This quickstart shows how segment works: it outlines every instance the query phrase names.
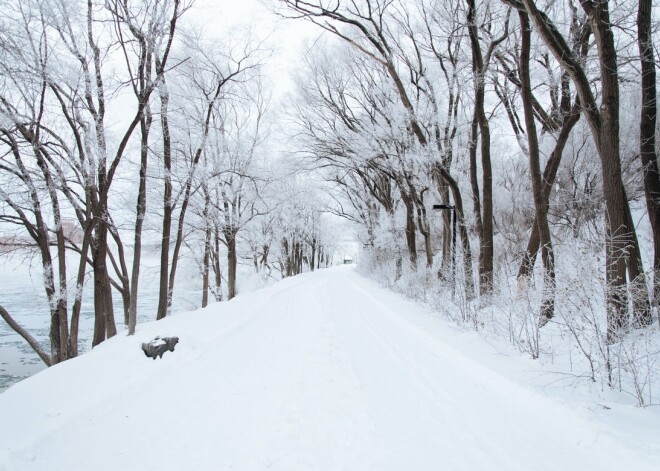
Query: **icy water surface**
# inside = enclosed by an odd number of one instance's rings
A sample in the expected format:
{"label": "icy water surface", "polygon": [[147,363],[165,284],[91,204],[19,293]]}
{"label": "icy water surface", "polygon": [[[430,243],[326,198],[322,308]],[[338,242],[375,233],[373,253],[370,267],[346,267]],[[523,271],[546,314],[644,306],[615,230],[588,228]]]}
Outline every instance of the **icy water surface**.
{"label": "icy water surface", "polygon": [[[47,304],[42,287],[40,293],[37,288],[41,288],[41,276],[29,269],[29,260],[22,261],[14,259],[0,263],[0,304],[24,327],[29,330],[32,335],[42,341],[48,338],[48,314]],[[19,336],[0,318],[0,392],[10,385],[45,368],[43,363],[24,340]],[[35,284],[35,273],[39,279]]]}
{"label": "icy water surface", "polygon": [[[10,259],[0,256],[0,304],[48,350],[50,344],[48,339],[49,329],[49,312],[39,265],[30,266],[29,259],[15,256]],[[19,381],[44,369],[45,365],[27,343],[0,318],[0,392]],[[140,294],[138,301],[138,322],[155,320],[158,290],[158,269],[155,262],[148,262],[141,268]],[[195,267],[193,263],[181,266],[177,281],[179,285],[174,297],[173,312],[193,310],[201,306],[201,292],[196,285],[199,285]],[[80,321],[79,348],[81,354],[91,348],[91,340],[93,329],[92,283],[88,283],[84,295]],[[121,335],[125,330],[120,296],[113,291],[117,327]]]}

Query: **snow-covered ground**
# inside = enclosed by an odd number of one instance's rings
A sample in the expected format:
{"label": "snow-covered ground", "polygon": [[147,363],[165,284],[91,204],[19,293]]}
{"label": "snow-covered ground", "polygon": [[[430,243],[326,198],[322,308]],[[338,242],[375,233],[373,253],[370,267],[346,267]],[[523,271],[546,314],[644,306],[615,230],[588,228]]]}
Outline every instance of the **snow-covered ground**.
{"label": "snow-covered ground", "polygon": [[[79,358],[46,370],[0,393],[0,470],[242,470],[510,470],[656,470],[660,461],[660,416],[654,408],[638,409],[615,403],[604,405],[585,394],[554,389],[550,384],[553,380],[531,360],[503,357],[476,335],[457,331],[433,314],[361,277],[352,267],[338,267],[292,278],[227,302],[140,326],[135,337],[116,337]],[[181,339],[176,351],[154,361],[145,357],[139,344],[158,335],[176,335]]]}
{"label": "snow-covered ground", "polygon": [[[30,258],[30,254],[18,254],[13,257],[0,257],[0,285],[2,289],[0,304],[49,351],[49,332],[50,322],[48,305],[43,286],[42,272],[36,260]],[[28,344],[0,318],[0,392],[11,385],[42,370],[45,366]],[[152,253],[143,256],[141,272],[140,294],[138,300],[138,322],[144,322],[155,319],[158,300],[158,291],[159,257]],[[197,308],[201,305],[201,281],[197,275],[198,267],[187,258],[180,263],[180,278],[177,282],[172,308],[172,312],[187,311]],[[84,293],[79,332],[79,351],[84,352],[90,349],[94,320],[92,283],[88,282]],[[115,315],[118,331],[125,331],[122,312],[121,298],[115,291],[114,295]],[[77,264],[72,263],[70,267],[69,282],[71,286],[76,275]],[[248,280],[253,285],[258,285],[258,280]],[[73,291],[68,302],[73,303]],[[248,276],[241,275],[241,281]],[[255,289],[249,285],[245,289]]]}

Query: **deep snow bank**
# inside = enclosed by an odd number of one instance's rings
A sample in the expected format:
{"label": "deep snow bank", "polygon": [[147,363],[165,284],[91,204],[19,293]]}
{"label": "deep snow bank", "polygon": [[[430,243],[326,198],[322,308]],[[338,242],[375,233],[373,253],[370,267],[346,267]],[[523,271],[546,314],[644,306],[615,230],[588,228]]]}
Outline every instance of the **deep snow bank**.
{"label": "deep snow bank", "polygon": [[[532,361],[496,358],[495,350],[473,335],[458,333],[423,309],[363,279],[349,266],[294,277],[226,303],[139,326],[136,336],[114,338],[79,358],[44,371],[0,393],[0,470],[212,470],[225,469],[336,470],[423,470],[430,469],[469,470],[618,469],[634,465],[637,470],[656,469],[660,456],[660,429],[655,411],[619,407],[608,410],[540,393],[542,374]],[[145,357],[139,345],[157,336],[176,335],[181,339],[174,352],[154,361]]]}

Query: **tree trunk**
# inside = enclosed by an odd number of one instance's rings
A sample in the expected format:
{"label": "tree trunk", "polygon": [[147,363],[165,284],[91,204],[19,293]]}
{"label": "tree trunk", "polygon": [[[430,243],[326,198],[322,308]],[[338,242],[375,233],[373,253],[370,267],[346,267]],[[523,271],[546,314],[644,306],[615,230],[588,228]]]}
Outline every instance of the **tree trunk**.
{"label": "tree trunk", "polygon": [[454,200],[454,208],[463,255],[463,268],[466,286],[465,291],[467,300],[473,299],[475,294],[472,264],[472,256],[468,232],[465,224],[463,203],[461,193],[457,183],[438,161],[433,165],[433,173],[437,184],[445,184],[449,186]]}
{"label": "tree trunk", "polygon": [[483,239],[483,228],[482,219],[481,202],[477,163],[477,148],[479,140],[479,130],[476,109],[473,114],[470,130],[470,139],[468,143],[469,165],[469,170],[473,209],[473,213],[476,227],[476,231],[480,241]]}
{"label": "tree trunk", "polygon": [[208,305],[209,283],[210,259],[210,230],[207,229],[205,236],[205,242],[203,258],[202,267],[202,299],[201,303],[202,309]]}
{"label": "tree trunk", "polygon": [[293,246],[294,247],[293,251],[294,255],[294,275],[299,275],[302,271],[302,243],[299,241],[297,239]]}
{"label": "tree trunk", "polygon": [[211,225],[209,219],[210,196],[207,188],[203,186],[205,201],[204,212],[204,216],[203,218],[206,225],[204,236],[204,248],[202,264],[202,309],[208,305],[209,278],[211,251]]}
{"label": "tree trunk", "polygon": [[[446,272],[450,269],[451,261],[451,247],[452,235],[451,216],[449,211],[443,211],[441,215],[442,221],[442,271]],[[449,190],[448,186],[443,184],[444,185],[437,185],[440,196],[440,202],[443,204],[449,204]],[[425,235],[425,245],[428,255],[428,251],[430,247],[430,239],[427,244],[427,238]]]}
{"label": "tree trunk", "polygon": [[161,247],[159,289],[159,297],[157,311],[157,320],[164,318],[168,313],[168,308],[170,304],[170,297],[168,277],[169,273],[169,254],[173,208],[172,197],[172,192],[171,171],[172,167],[171,148],[171,139],[169,127],[168,113],[169,93],[166,87],[164,80],[161,85],[160,97],[161,103],[161,121],[163,140],[164,189],[163,200],[163,214]]}
{"label": "tree trunk", "polygon": [[405,231],[407,247],[410,261],[413,267],[416,267],[417,263],[416,233],[415,216],[412,199],[402,191],[401,195],[406,211],[406,226]]}
{"label": "tree trunk", "polygon": [[[264,268],[268,266],[268,259],[270,246],[268,244],[264,244],[262,247],[262,256],[260,260],[260,268]],[[319,262],[318,266],[320,266],[320,260],[319,258]]]}
{"label": "tree trunk", "polygon": [[473,77],[475,85],[475,93],[474,114],[478,123],[481,136],[482,190],[482,210],[481,221],[482,225],[479,261],[479,284],[481,294],[491,294],[493,287],[494,254],[493,239],[493,207],[492,184],[492,170],[490,154],[490,130],[484,107],[485,95],[485,68],[478,37],[475,0],[467,0],[468,6],[468,27],[471,45]]}
{"label": "tree trunk", "polygon": [[299,254],[297,238],[292,244],[292,275],[294,276],[299,274],[299,273],[298,266],[299,268],[298,258]]}
{"label": "tree trunk", "polygon": [[[581,115],[578,104],[576,104],[569,115],[565,118],[560,131],[554,148],[546,164],[542,179],[543,189],[543,196],[546,207],[546,213],[549,208],[549,201],[550,195],[561,161],[564,149],[572,130],[579,120]],[[522,282],[526,278],[530,277],[534,266],[540,245],[540,238],[538,224],[533,224],[528,244],[519,268],[517,279]]]}
{"label": "tree trunk", "polygon": [[[40,139],[40,123],[44,110],[44,101],[47,87],[45,81],[42,86],[41,106],[35,132],[25,129],[23,125],[18,126],[26,140],[32,144],[33,153],[47,186],[50,199],[55,230],[57,259],[57,272],[54,268],[49,246],[50,242],[45,224],[41,225],[42,233],[42,260],[47,284],[50,284],[49,303],[51,310],[50,338],[51,342],[51,362],[56,363],[67,360],[68,329],[67,284],[65,239],[63,227],[59,200],[57,192],[58,185],[54,180],[46,159],[45,150],[41,148]],[[33,192],[33,199],[37,197]]]}
{"label": "tree trunk", "polygon": [[152,116],[147,105],[145,114],[140,121],[141,139],[139,180],[139,184],[136,208],[136,219],[134,233],[134,245],[133,260],[131,276],[131,288],[128,321],[128,335],[132,335],[135,333],[137,321],[137,305],[139,278],[142,247],[141,240],[143,224],[146,213],[146,188],[148,157],[148,148],[149,134],[152,122]]}
{"label": "tree trunk", "polygon": [[228,295],[227,297],[229,301],[236,296],[236,281],[237,259],[235,231],[231,228],[225,229],[225,236],[227,247],[227,261],[228,279],[227,277]]}
{"label": "tree trunk", "polygon": [[111,285],[107,267],[107,229],[105,205],[102,205],[103,208],[94,216],[97,218],[96,229],[96,234],[92,254],[92,260],[94,280],[94,296],[95,318],[94,331],[92,345],[96,346],[106,339],[116,335],[116,327],[114,317],[114,310],[113,306]]}
{"label": "tree trunk", "polygon": [[288,277],[292,275],[292,264],[290,252],[289,242],[287,238],[282,239],[282,249],[285,260],[284,277]]}
{"label": "tree trunk", "polygon": [[433,265],[433,256],[431,240],[430,224],[426,215],[426,209],[424,208],[422,202],[421,207],[418,207],[417,211],[417,215],[418,227],[420,232],[424,238],[424,242],[426,258],[426,266],[430,269]]}
{"label": "tree trunk", "polygon": [[[110,182],[107,171],[107,146],[104,125],[105,109],[105,89],[103,80],[101,51],[96,41],[93,29],[94,21],[93,17],[94,7],[92,0],[87,0],[87,38],[93,54],[93,77],[87,77],[90,81],[94,79],[97,104],[93,113],[94,123],[99,155],[97,173],[98,197],[94,205],[93,214],[95,221],[95,235],[92,250],[92,260],[94,280],[94,293],[95,325],[92,345],[96,346],[107,338],[114,336],[116,332],[112,299],[112,291],[107,266],[107,243],[109,216],[108,211],[108,194]],[[90,95],[87,100],[92,101],[90,90]]]}
{"label": "tree trunk", "polygon": [[533,108],[530,72],[531,29],[527,13],[523,11],[519,11],[522,41],[520,53],[520,79],[522,86],[522,97],[526,129],[531,179],[535,211],[536,226],[538,231],[544,269],[543,292],[539,320],[539,326],[545,325],[554,315],[555,293],[555,281],[554,256],[550,231],[547,218],[547,200],[544,196],[540,166],[539,147]]}
{"label": "tree trunk", "polygon": [[67,288],[66,255],[65,240],[58,200],[53,198],[53,207],[55,219],[57,252],[59,287],[59,295],[57,296],[56,305],[57,316],[52,319],[52,329],[58,331],[58,341],[57,362],[65,361],[69,358],[68,353],[69,333],[68,318],[68,310],[66,293],[68,292]]}
{"label": "tree trunk", "polygon": [[81,251],[76,282],[76,288],[75,299],[72,311],[68,350],[70,358],[78,356],[78,345],[79,323],[80,315],[82,307],[83,293],[87,263],[87,259],[91,243],[93,224],[91,218],[87,217],[87,226],[83,238]]}
{"label": "tree trunk", "polygon": [[656,68],[653,45],[652,30],[652,0],[639,0],[637,23],[638,27],[638,45],[640,53],[641,66],[642,106],[640,125],[640,156],[644,173],[644,181],[647,209],[653,233],[654,252],[653,265],[654,272],[653,283],[653,301],[657,306],[660,301],[660,174],[655,146],[655,132],[657,115],[656,86]]}
{"label": "tree trunk", "polygon": [[215,278],[215,298],[216,302],[220,302],[223,300],[222,287],[222,276],[220,264],[220,236],[219,231],[216,225],[214,223],[213,232],[213,238],[214,242],[213,247],[213,267]]}
{"label": "tree trunk", "polygon": [[644,305],[643,299],[640,306],[640,297],[648,299],[646,290],[643,270],[640,270],[641,262],[636,235],[622,178],[619,150],[619,93],[616,51],[609,16],[608,2],[595,3],[592,10],[588,11],[597,45],[601,64],[602,97],[600,111],[602,123],[600,130],[600,153],[602,157],[604,193],[607,206],[607,226],[610,239],[607,250],[607,269],[609,308],[608,337],[611,341],[618,337],[619,331],[627,329],[626,302],[626,267],[631,271],[631,280],[639,290],[634,299],[636,307],[632,316],[640,323],[650,323],[650,309]]}
{"label": "tree trunk", "polygon": [[[112,286],[119,292],[122,297],[122,301],[124,314],[124,325],[127,326],[129,322],[130,300],[131,287],[130,286],[130,276],[128,270],[122,241],[116,227],[113,225],[108,227],[109,232],[112,236],[117,246],[117,257],[114,256],[112,252],[108,252],[109,258],[115,272],[119,279],[119,283],[112,280],[111,281]],[[116,258],[118,258],[118,264],[116,259]]]}
{"label": "tree trunk", "polygon": [[[220,80],[217,85],[214,94],[206,104],[206,114],[203,126],[201,142],[193,154],[188,176],[185,182],[181,204],[178,217],[177,230],[169,272],[169,280],[165,281],[163,278],[167,279],[167,268],[161,267],[161,292],[159,298],[159,308],[158,315],[163,317],[168,314],[171,307],[181,246],[183,242],[185,218],[193,189],[193,181],[196,169],[202,156],[211,125],[213,114],[214,106],[220,95],[226,80]],[[171,147],[169,131],[169,125],[165,126],[167,122],[167,106],[169,99],[169,94],[165,88],[166,99],[165,104],[165,109],[163,126],[164,144],[165,149],[165,135],[167,135],[166,141],[167,149],[163,154],[169,154],[168,158],[170,165],[167,171],[171,168]],[[171,201],[166,204],[168,210],[169,208],[167,234],[169,248],[169,229],[171,229],[171,216],[174,209]],[[166,195],[167,193],[167,181],[169,181],[169,195],[171,199],[171,181],[166,179]],[[164,294],[162,290],[166,283],[167,287]],[[163,233],[165,238],[165,220]],[[166,85],[163,80],[163,88]]]}
{"label": "tree trunk", "polygon": [[311,246],[310,267],[310,271],[314,272],[315,268],[315,261],[316,257],[317,243],[316,238],[312,238]]}

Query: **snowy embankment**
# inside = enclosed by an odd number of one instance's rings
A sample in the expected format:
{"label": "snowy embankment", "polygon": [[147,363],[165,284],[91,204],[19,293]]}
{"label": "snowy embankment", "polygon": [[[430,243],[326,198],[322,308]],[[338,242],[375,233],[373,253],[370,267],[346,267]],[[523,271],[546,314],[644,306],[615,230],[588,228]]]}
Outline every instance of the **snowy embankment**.
{"label": "snowy embankment", "polygon": [[[340,470],[585,470],[657,469],[660,458],[660,430],[657,411],[616,406],[609,409],[570,397],[557,398],[558,391],[543,392],[538,379],[545,377],[533,361],[497,357],[495,350],[474,335],[457,332],[421,308],[361,277],[349,266],[293,277],[268,288],[205,309],[140,326],[136,336],[114,338],[79,358],[41,372],[0,394],[0,470],[221,470]],[[139,344],[160,335],[176,335],[181,339],[175,350],[154,361],[145,357]]]}

